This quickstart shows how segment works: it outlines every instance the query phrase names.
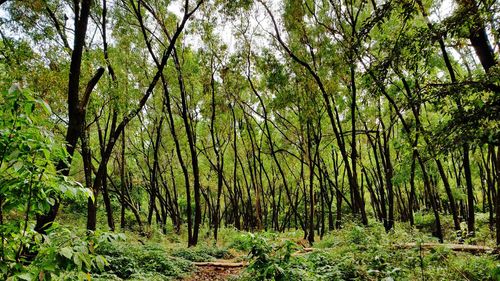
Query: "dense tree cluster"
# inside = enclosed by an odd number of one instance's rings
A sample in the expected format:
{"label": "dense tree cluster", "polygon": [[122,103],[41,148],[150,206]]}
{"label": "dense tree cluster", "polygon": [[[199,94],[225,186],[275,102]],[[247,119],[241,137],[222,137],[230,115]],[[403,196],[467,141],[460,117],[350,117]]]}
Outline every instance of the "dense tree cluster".
{"label": "dense tree cluster", "polygon": [[[475,213],[488,213],[490,226],[500,244],[500,69],[498,65],[500,12],[498,0],[425,1],[421,0],[310,0],[254,1],[190,0],[180,1],[146,0],[9,0],[0,2],[0,78],[2,111],[15,106],[9,93],[28,90],[41,106],[51,105],[40,125],[66,148],[38,164],[37,173],[50,166],[54,177],[73,177],[92,192],[87,205],[87,230],[97,229],[97,213],[105,212],[109,229],[132,228],[144,233],[153,225],[165,231],[187,229],[189,246],[198,244],[201,224],[209,225],[216,240],[219,227],[231,225],[238,229],[283,231],[292,228],[301,229],[311,244],[330,229],[341,228],[345,220],[356,220],[365,225],[378,219],[389,232],[397,222],[413,225],[415,212],[433,214],[433,235],[443,242],[442,217],[451,213],[455,230],[460,231],[462,221],[467,223],[468,236],[475,236]],[[30,199],[15,201],[28,207],[26,221],[36,219],[34,230],[44,233],[64,206],[76,204],[55,191],[42,198],[49,204],[42,208],[30,208]],[[8,181],[2,181],[12,168],[5,152],[11,150],[8,129],[15,121],[1,122],[0,169],[0,218],[2,225],[14,217],[6,209],[13,205]]]}

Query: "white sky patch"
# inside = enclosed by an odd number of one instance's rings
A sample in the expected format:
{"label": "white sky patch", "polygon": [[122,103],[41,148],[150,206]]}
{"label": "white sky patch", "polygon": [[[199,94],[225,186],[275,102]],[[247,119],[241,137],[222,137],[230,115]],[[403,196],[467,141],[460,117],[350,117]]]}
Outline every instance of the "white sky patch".
{"label": "white sky patch", "polygon": [[345,119],[345,112],[344,114],[343,112],[339,114],[339,119],[340,121],[344,121]]}
{"label": "white sky patch", "polygon": [[[264,119],[258,114],[252,112],[252,115],[258,123],[261,123]],[[254,112],[258,112],[259,107],[260,109],[260,103],[258,102],[254,102],[256,103],[251,104],[251,106]]]}
{"label": "white sky patch", "polygon": [[170,5],[168,5],[167,10],[167,11],[172,13],[176,15],[178,18],[182,18],[183,14],[184,14],[183,9],[183,3],[180,2],[182,1],[172,1]]}
{"label": "white sky patch", "polygon": [[455,10],[457,6],[457,3],[453,0],[444,0],[441,2],[436,4],[438,4],[438,5],[432,9],[430,14],[428,19],[432,22],[440,22],[444,19],[452,15]]}
{"label": "white sky patch", "polygon": [[201,111],[202,111],[203,102],[201,100],[196,106],[194,110],[194,119],[200,121],[198,120],[202,120],[203,118]]}
{"label": "white sky patch", "polygon": [[439,71],[436,76],[440,79],[442,79],[445,75],[444,71]]}

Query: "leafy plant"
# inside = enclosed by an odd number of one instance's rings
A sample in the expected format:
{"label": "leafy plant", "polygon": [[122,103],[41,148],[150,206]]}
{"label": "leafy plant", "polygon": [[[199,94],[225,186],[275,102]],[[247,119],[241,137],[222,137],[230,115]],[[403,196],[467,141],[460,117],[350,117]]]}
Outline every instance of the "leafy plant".
{"label": "leafy plant", "polygon": [[[52,133],[48,129],[51,123],[47,120],[51,114],[51,110],[47,103],[39,99],[35,99],[29,91],[20,89],[15,85],[8,91],[2,91],[0,97],[0,160],[0,233],[2,241],[0,255],[1,264],[0,271],[2,278],[14,278],[28,280],[34,274],[29,272],[29,266],[32,262],[42,267],[39,274],[44,277],[47,272],[57,272],[61,264],[57,263],[52,266],[48,266],[57,256],[51,242],[51,235],[57,235],[52,232],[47,235],[41,236],[34,231],[33,221],[36,216],[47,211],[54,202],[54,197],[83,200],[91,196],[91,192],[70,178],[60,175],[56,169],[56,162],[67,158],[67,153],[63,145],[57,144]],[[91,263],[87,257],[84,248],[77,248],[60,251],[59,257],[73,258],[75,263],[80,270],[91,267]]]}
{"label": "leafy plant", "polygon": [[[104,270],[105,266],[109,265],[108,261],[103,256],[96,253],[96,250],[104,243],[117,240],[124,239],[123,234],[101,233],[103,234],[89,233],[86,235],[81,235],[68,229],[55,224],[48,231],[46,235],[41,236],[43,241],[37,241],[37,254],[33,261],[26,267],[26,271],[21,274],[27,280],[35,280],[37,278],[43,280],[51,280],[55,278],[61,278],[71,272],[75,274],[74,278],[81,280],[86,279],[90,276],[91,272],[98,272]],[[28,275],[33,278],[28,279]]]}
{"label": "leafy plant", "polygon": [[247,252],[251,250],[253,246],[254,238],[253,240],[253,235],[251,235],[244,233],[246,234],[240,234],[236,236],[235,235],[232,242],[231,242],[229,247],[238,250]]}
{"label": "leafy plant", "polygon": [[211,261],[215,259],[227,258],[231,258],[232,256],[226,249],[222,249],[214,247],[194,247],[189,248],[182,248],[176,249],[172,252],[172,256],[182,258],[190,261],[197,262]]}
{"label": "leafy plant", "polygon": [[[168,255],[166,249],[157,244],[134,245],[129,242],[125,243],[113,242],[108,243],[104,243],[102,247],[98,248],[97,252],[105,257],[108,262],[103,270],[99,271],[106,276],[111,274],[123,279],[131,279],[136,280],[137,276],[141,276],[145,274],[155,275],[157,279],[164,280],[169,278],[178,277],[191,271],[193,266],[190,261],[181,258],[173,257]],[[142,280],[152,280],[147,278]],[[96,276],[99,277],[98,273]]]}
{"label": "leafy plant", "polygon": [[292,257],[292,253],[298,250],[298,245],[289,240],[286,240],[282,243],[278,244],[270,243],[264,238],[257,235],[249,234],[253,245],[250,252],[249,257],[253,260],[247,270],[250,275],[250,280],[302,280],[300,278],[302,269],[298,260],[302,258]]}

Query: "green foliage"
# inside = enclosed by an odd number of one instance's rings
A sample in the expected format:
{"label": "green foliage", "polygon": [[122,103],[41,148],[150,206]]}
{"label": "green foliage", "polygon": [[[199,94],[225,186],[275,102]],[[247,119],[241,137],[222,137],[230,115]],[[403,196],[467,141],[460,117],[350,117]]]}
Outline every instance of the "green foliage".
{"label": "green foliage", "polygon": [[418,212],[414,214],[414,219],[416,227],[424,231],[429,231],[434,229],[435,225],[435,218],[432,213],[424,212]]}
{"label": "green foliage", "polygon": [[253,3],[253,1],[249,0],[216,0],[216,4],[220,6],[222,12],[229,17],[233,18],[243,11],[245,11],[249,10]]}
{"label": "green foliage", "polygon": [[499,266],[497,262],[489,258],[480,257],[476,256],[472,256],[465,259],[455,259],[453,262],[453,267],[461,270],[465,276],[470,280],[497,280],[500,276],[498,272]]}
{"label": "green foliage", "polygon": [[2,265],[2,271],[8,270],[4,277],[8,280],[68,280],[70,275],[72,280],[87,280],[91,272],[103,270],[108,263],[103,256],[96,254],[96,249],[105,241],[112,241],[119,238],[119,235],[106,233],[97,235],[95,234],[84,235],[78,234],[55,224],[48,231],[46,235],[35,235],[35,240],[31,243],[28,255],[36,252],[36,256],[31,256],[32,260],[25,260],[21,263],[9,262]]}
{"label": "green foliage", "polygon": [[19,275],[32,277],[25,280],[35,280],[37,276],[43,280],[50,280],[62,278],[68,274],[79,280],[84,280],[92,272],[102,271],[108,264],[107,260],[101,255],[96,254],[96,250],[104,243],[121,239],[123,239],[123,235],[107,233],[98,234],[90,233],[83,235],[57,225],[53,225],[48,231],[48,234],[42,236],[43,242],[37,241],[36,248],[37,254],[34,260],[26,267],[22,273],[15,275],[13,279],[19,278]]}
{"label": "green foliage", "polygon": [[[413,235],[408,235],[408,229],[397,229],[392,233],[386,233],[382,225],[375,224],[366,229],[350,223],[342,230],[335,231],[325,236],[323,240],[315,244],[315,250],[309,253],[303,253],[297,250],[297,245],[289,240],[282,240],[277,237],[268,240],[261,235],[246,235],[253,245],[250,255],[251,262],[241,280],[393,280],[461,280],[466,278],[470,280],[496,280],[500,270],[495,256],[484,255],[476,256],[470,254],[454,252],[444,247],[438,247],[429,251],[420,252],[418,246],[412,249],[395,248],[395,245],[409,241],[414,241],[415,237],[420,237],[425,241],[430,238],[422,237],[418,232]],[[286,232],[282,237],[288,237]]]}
{"label": "green foliage", "polygon": [[172,256],[195,262],[200,262],[211,261],[217,259],[228,259],[232,258],[232,256],[227,249],[218,248],[214,247],[198,246],[197,247],[183,248],[179,248],[172,251]]}
{"label": "green foliage", "polygon": [[[96,251],[105,257],[108,262],[104,270],[100,270],[103,275],[99,278],[104,278],[103,276],[115,275],[117,278],[135,280],[139,276],[143,276],[144,280],[149,280],[147,276],[157,278],[154,280],[167,280],[171,278],[182,276],[192,270],[191,262],[181,258],[171,257],[166,253],[166,249],[156,244],[136,245],[129,243],[106,243]],[[99,277],[100,273],[95,276]]]}
{"label": "green foliage", "polygon": [[229,247],[240,251],[249,252],[252,248],[254,245],[254,235],[250,234],[241,234],[236,236],[235,236]]}
{"label": "green foliage", "polygon": [[248,268],[249,276],[250,280],[301,280],[300,277],[300,269],[296,259],[291,259],[293,253],[298,249],[298,245],[291,241],[287,240],[285,242],[278,244],[272,243],[261,236],[252,234],[249,235],[252,242],[252,246],[249,257],[253,260]]}
{"label": "green foliage", "polygon": [[[379,1],[245,0],[185,1],[148,1],[107,1],[107,17],[104,12],[105,1],[91,1],[91,23],[83,36],[72,26],[83,1],[36,0],[3,2],[0,11],[0,212],[1,254],[0,279],[88,279],[90,274],[98,280],[160,280],[177,278],[190,271],[192,262],[234,257],[232,250],[247,252],[252,261],[245,278],[252,280],[298,280],[489,279],[500,271],[492,255],[481,259],[439,248],[421,254],[417,249],[398,249],[394,244],[433,240],[421,233],[436,233],[436,216],[430,211],[436,203],[447,242],[456,239],[449,214],[451,203],[475,201],[477,236],[467,238],[465,243],[492,244],[492,217],[478,212],[495,209],[494,190],[497,184],[500,135],[498,46],[493,45],[493,66],[480,68],[478,50],[488,53],[491,38],[498,42],[499,1],[478,1],[475,8],[460,0],[445,19],[438,10],[444,1]],[[86,199],[93,195],[76,181],[84,179],[79,143],[70,170],[73,177],[62,177],[55,166],[69,159],[62,136],[68,124],[68,80],[70,66],[81,65],[77,95],[80,103],[96,67],[108,69],[92,90],[86,110],[85,120],[92,167],[107,163],[104,183],[93,176],[96,172],[91,168],[90,179],[108,188],[94,191],[109,196],[114,214],[123,207],[123,226],[148,234],[146,245],[100,241],[100,236],[56,226],[43,236],[34,232],[34,217],[47,212],[58,197],[67,205],[60,212],[84,220]],[[184,225],[197,225],[201,216],[200,240],[213,234],[213,226],[230,225],[247,230],[266,230],[255,235],[221,228],[217,241],[199,241],[199,246],[186,249],[169,245],[186,242]],[[326,230],[326,221],[342,224],[343,229],[332,231],[313,244],[319,250],[311,253],[295,253],[308,225]],[[164,68],[157,67],[183,15],[193,9],[198,1],[201,5],[180,36]],[[463,144],[469,148],[473,194],[467,193]],[[85,38],[83,59],[72,55],[73,38]],[[356,225],[358,205],[367,210],[369,225]],[[444,190],[445,177],[439,173],[434,159],[440,159],[452,191]],[[396,228],[388,231],[373,220],[396,221]],[[98,226],[104,225],[104,204],[98,203]],[[480,35],[483,28],[488,38],[480,46],[470,36]],[[362,192],[362,202],[356,202],[354,181]],[[413,214],[416,228],[404,226]],[[175,223],[175,234],[166,238],[160,232],[169,232]],[[123,144],[114,135],[123,128]],[[338,211],[342,218],[325,217]]]}
{"label": "green foliage", "polygon": [[[55,230],[42,237],[34,231],[34,223],[35,216],[45,212],[54,202],[55,197],[77,200],[82,200],[91,196],[90,191],[84,188],[77,182],[68,177],[61,176],[56,170],[56,163],[67,159],[67,154],[63,145],[56,143],[54,135],[47,129],[51,126],[46,119],[52,116],[51,109],[45,101],[39,99],[35,99],[29,91],[19,89],[17,85],[13,85],[9,91],[2,91],[0,98],[0,152],[0,211],[2,219],[0,227],[1,238],[6,242],[1,245],[1,260],[5,261],[0,268],[2,277],[15,276],[26,279],[32,276],[57,274],[61,269],[68,267],[72,263],[77,271],[90,270],[93,264],[90,254],[87,250],[87,241],[79,240],[81,245],[71,245],[56,253],[57,245],[61,240],[51,238],[61,235],[71,235],[62,228]],[[69,263],[63,263],[61,256],[73,261]],[[66,237],[69,241],[73,238]],[[34,268],[35,264],[39,269]]]}
{"label": "green foliage", "polygon": [[35,98],[28,91],[19,89],[15,85],[8,91],[3,91],[0,97],[0,105],[2,109],[0,119],[0,130],[1,134],[0,145],[0,156],[1,192],[4,196],[3,207],[3,212],[27,210],[32,214],[36,214],[46,211],[53,202],[51,198],[57,195],[72,199],[84,199],[92,194],[71,178],[61,176],[55,171],[57,161],[64,161],[67,157],[64,146],[56,142],[54,135],[47,129],[50,125],[45,118],[51,118],[51,109],[45,101]]}

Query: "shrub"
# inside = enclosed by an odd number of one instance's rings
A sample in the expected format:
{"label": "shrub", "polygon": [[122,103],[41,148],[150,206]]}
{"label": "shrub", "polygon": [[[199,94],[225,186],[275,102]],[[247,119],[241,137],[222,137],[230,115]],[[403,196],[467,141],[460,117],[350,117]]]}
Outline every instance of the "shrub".
{"label": "shrub", "polygon": [[182,248],[176,249],[172,252],[172,256],[178,257],[187,260],[195,262],[200,262],[211,261],[215,259],[229,259],[233,257],[228,251],[229,250],[225,249],[214,247],[199,246],[192,248]]}
{"label": "shrub", "polygon": [[179,277],[191,271],[193,266],[190,261],[180,258],[170,256],[166,254],[166,249],[157,244],[136,245],[129,243],[118,243],[109,243],[99,248],[99,253],[106,257],[108,264],[103,272],[107,274],[113,274],[124,279],[132,279],[137,280],[137,276],[148,276],[151,278],[141,280],[164,280],[170,278]]}
{"label": "shrub", "polygon": [[461,278],[465,277],[470,280],[499,280],[498,269],[498,265],[496,261],[489,257],[479,256],[473,256],[465,257],[461,256],[461,258],[456,258],[452,261],[450,266],[457,270],[459,272],[456,272],[457,277]]}
{"label": "shrub", "polygon": [[80,235],[67,229],[59,227],[55,223],[44,237],[44,242],[35,242],[37,254],[32,262],[27,266],[23,268],[24,272],[16,275],[17,278],[23,280],[33,280],[37,279],[44,280],[50,280],[54,279],[59,280],[86,280],[91,273],[102,271],[108,263],[106,259],[101,255],[97,254],[95,250],[103,243],[120,239],[121,235],[105,233],[101,234],[92,233],[85,235]]}
{"label": "shrub", "polygon": [[246,278],[249,280],[304,280],[304,278],[307,274],[307,267],[304,263],[305,259],[301,257],[292,257],[292,253],[298,249],[298,245],[291,241],[287,240],[279,244],[271,243],[265,237],[250,234],[250,236],[252,247],[249,255],[252,260],[247,270],[247,274]]}
{"label": "shrub", "polygon": [[[38,215],[46,212],[55,202],[54,198],[78,200],[84,201],[93,195],[91,191],[69,177],[63,176],[57,172],[56,163],[67,159],[68,154],[63,143],[59,144],[54,139],[54,135],[48,128],[53,125],[48,120],[52,114],[50,108],[46,102],[40,99],[35,99],[33,94],[14,85],[9,91],[1,90],[0,95],[0,152],[0,199],[2,223],[0,227],[0,233],[3,241],[0,253],[0,279],[6,279],[15,276],[26,279],[39,274],[51,276],[58,275],[60,271],[66,267],[73,266],[79,270],[89,270],[92,265],[92,258],[85,240],[77,239],[74,244],[66,245],[64,252],[58,252],[57,248],[50,239],[57,236],[53,232],[43,237],[34,230],[34,218]],[[55,240],[56,245],[62,240]],[[39,265],[39,269],[34,264]]]}
{"label": "shrub", "polygon": [[246,234],[240,234],[234,237],[234,240],[230,243],[229,247],[240,251],[248,252],[252,249],[253,245],[253,238],[251,234],[244,233]]}

